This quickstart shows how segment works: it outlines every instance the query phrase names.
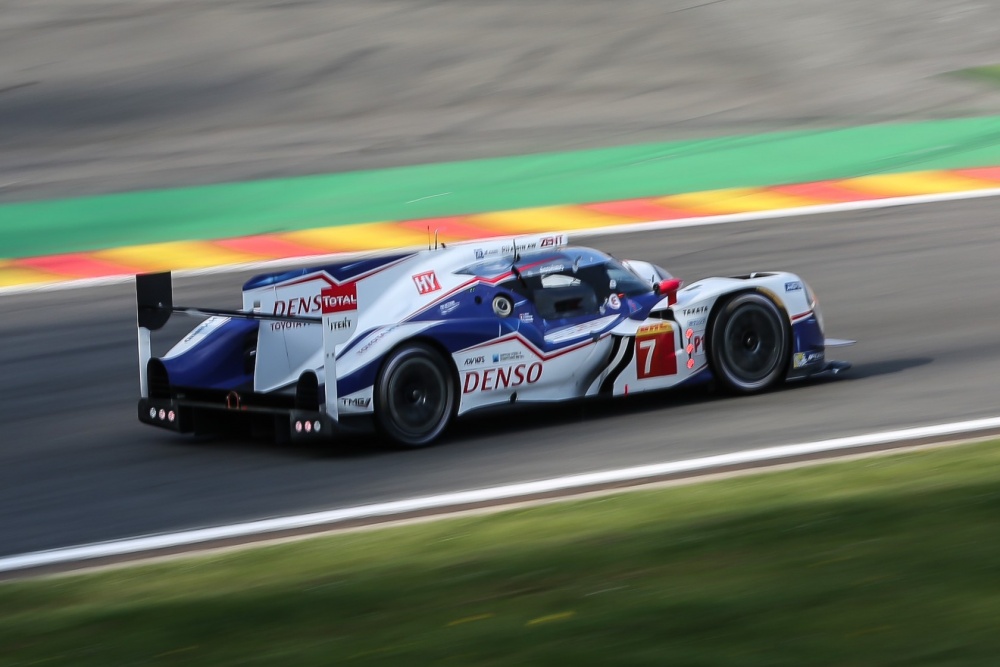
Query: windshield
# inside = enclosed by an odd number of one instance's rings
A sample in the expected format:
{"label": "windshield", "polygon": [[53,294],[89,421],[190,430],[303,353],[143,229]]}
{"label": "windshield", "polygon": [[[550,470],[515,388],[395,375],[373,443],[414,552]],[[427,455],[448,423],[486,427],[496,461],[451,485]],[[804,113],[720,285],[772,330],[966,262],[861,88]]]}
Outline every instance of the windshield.
{"label": "windshield", "polygon": [[617,261],[612,259],[605,264],[609,281],[609,288],[614,292],[628,296],[635,296],[647,293],[652,290],[652,286],[651,282],[642,279]]}
{"label": "windshield", "polygon": [[546,320],[561,319],[588,315],[593,316],[601,312],[601,304],[606,303],[613,294],[631,297],[651,293],[653,284],[640,278],[618,261],[609,258],[602,262],[580,267],[573,267],[571,262],[561,263],[554,262],[502,283],[502,287],[526,297],[533,302],[541,317]]}

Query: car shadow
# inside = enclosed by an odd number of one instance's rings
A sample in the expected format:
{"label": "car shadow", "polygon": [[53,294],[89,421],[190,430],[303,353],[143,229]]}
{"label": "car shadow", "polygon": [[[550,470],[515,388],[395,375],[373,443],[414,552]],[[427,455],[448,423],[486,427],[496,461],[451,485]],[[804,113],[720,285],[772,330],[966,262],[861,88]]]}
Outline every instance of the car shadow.
{"label": "car shadow", "polygon": [[[656,411],[668,414],[672,411],[739,398],[708,383],[691,387],[676,388],[624,397],[598,397],[575,401],[506,405],[480,410],[457,419],[434,448],[453,446],[486,433],[501,434],[517,434],[538,428],[599,421],[607,418],[641,414]],[[168,434],[156,443],[187,447],[210,447],[213,451],[238,450],[245,453],[249,451],[297,459],[364,459],[422,451],[396,447],[373,432],[345,434],[333,442],[285,442],[277,444],[271,440],[236,436],[217,436],[178,437]],[[774,389],[769,393],[780,393],[835,383],[852,382],[903,372],[932,363],[934,359],[927,357],[910,357],[858,364],[845,372],[788,382]]]}
{"label": "car shadow", "polygon": [[[580,401],[545,404],[528,404],[510,408],[483,410],[458,419],[440,443],[445,445],[488,432],[514,434],[540,427],[599,421],[606,418],[640,414],[656,411],[668,414],[672,411],[719,402],[742,398],[720,389],[712,382],[701,385],[670,389],[625,397],[591,398]],[[932,363],[934,359],[927,357],[911,357],[859,364],[844,372],[786,382],[767,393],[793,392],[808,387],[816,387],[848,381],[852,382],[902,372]],[[498,415],[510,416],[513,412],[518,418],[497,419]]]}
{"label": "car shadow", "polygon": [[834,376],[838,380],[856,381],[884,375],[888,375],[906,371],[933,363],[934,359],[929,357],[911,357],[907,358],[890,359],[853,365],[851,369],[842,375]]}

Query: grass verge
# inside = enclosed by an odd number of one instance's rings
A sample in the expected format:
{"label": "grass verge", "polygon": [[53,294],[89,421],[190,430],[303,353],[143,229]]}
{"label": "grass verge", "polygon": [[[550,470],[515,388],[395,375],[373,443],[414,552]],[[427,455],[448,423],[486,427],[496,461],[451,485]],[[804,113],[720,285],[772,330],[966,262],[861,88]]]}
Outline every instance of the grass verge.
{"label": "grass verge", "polygon": [[964,77],[973,79],[1000,87],[1000,64],[991,65],[969,68],[955,71],[953,74]]}
{"label": "grass verge", "polygon": [[1000,643],[1000,442],[903,454],[388,529],[354,533],[85,575],[10,583],[0,586],[0,664],[136,665],[397,664],[488,665],[996,665]]}

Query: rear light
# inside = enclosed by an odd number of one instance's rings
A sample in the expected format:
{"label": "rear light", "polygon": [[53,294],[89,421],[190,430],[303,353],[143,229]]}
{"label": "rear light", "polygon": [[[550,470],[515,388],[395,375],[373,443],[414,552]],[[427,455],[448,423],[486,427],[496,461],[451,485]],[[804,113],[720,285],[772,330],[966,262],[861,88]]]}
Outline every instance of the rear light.
{"label": "rear light", "polygon": [[294,429],[296,433],[314,433],[318,434],[322,428],[322,423],[318,420],[314,421],[306,420],[296,420],[294,423]]}

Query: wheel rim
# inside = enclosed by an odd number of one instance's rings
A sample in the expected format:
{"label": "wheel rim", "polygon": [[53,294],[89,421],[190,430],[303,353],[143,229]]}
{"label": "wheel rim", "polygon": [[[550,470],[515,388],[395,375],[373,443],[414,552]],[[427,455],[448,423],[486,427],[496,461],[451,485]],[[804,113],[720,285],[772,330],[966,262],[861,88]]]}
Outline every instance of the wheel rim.
{"label": "wheel rim", "polygon": [[771,312],[760,306],[748,304],[737,310],[726,324],[723,339],[723,346],[726,362],[733,375],[743,382],[758,382],[765,379],[773,372],[780,362],[782,333],[780,324]]}
{"label": "wheel rim", "polygon": [[431,433],[443,423],[448,407],[447,379],[431,360],[420,358],[410,358],[402,361],[391,373],[386,388],[387,407],[392,422],[400,432],[409,437],[421,437]]}

